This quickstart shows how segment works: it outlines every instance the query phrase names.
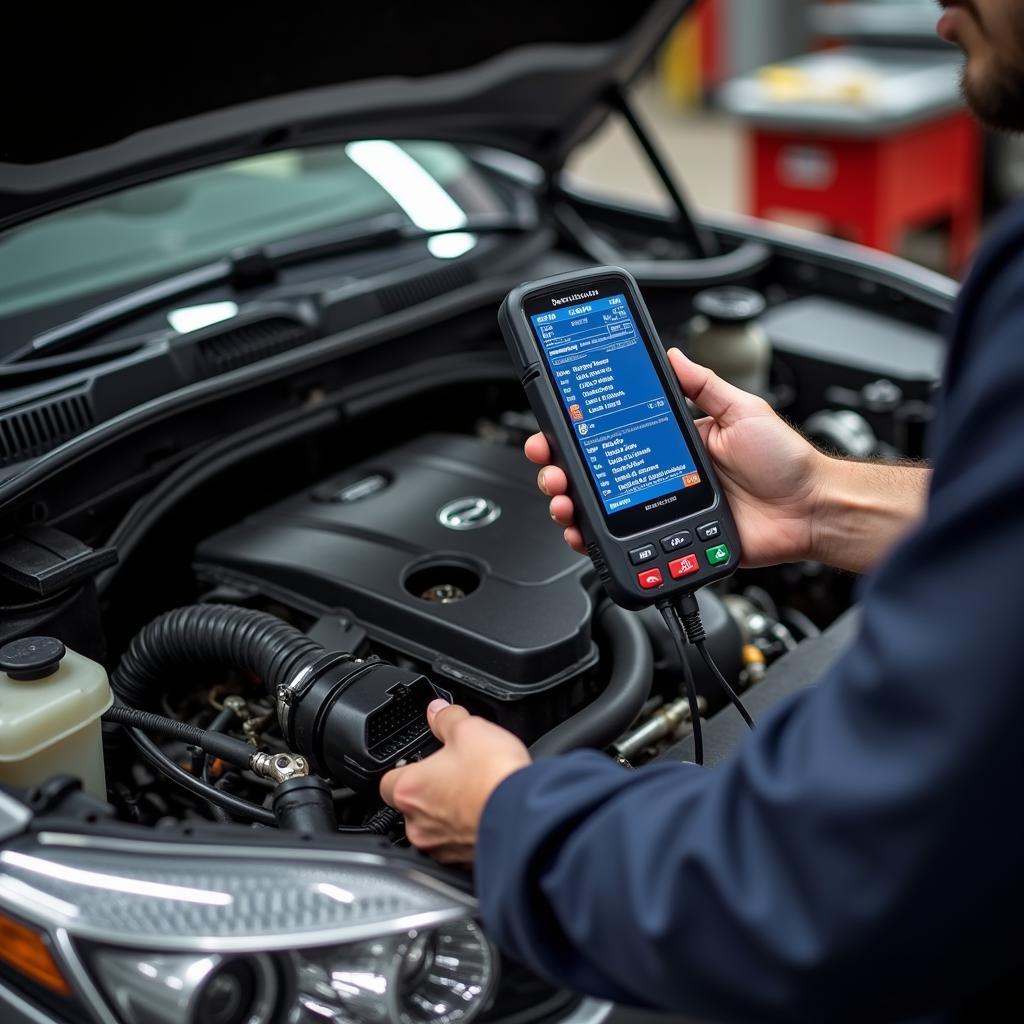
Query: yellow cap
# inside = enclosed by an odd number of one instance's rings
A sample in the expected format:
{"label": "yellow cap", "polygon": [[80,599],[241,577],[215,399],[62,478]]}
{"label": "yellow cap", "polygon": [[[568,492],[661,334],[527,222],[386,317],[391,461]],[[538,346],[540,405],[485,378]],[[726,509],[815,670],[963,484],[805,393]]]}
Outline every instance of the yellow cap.
{"label": "yellow cap", "polygon": [[764,664],[766,659],[762,651],[756,646],[752,644],[745,644],[742,649],[742,657],[744,665],[747,666],[754,664]]}

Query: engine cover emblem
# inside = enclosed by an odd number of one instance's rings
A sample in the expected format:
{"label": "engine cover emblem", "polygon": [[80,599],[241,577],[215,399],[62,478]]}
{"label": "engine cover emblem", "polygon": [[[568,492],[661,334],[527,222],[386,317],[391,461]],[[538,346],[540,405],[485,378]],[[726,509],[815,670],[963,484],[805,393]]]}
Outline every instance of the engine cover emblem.
{"label": "engine cover emblem", "polygon": [[459,531],[478,529],[494,523],[501,516],[501,508],[496,502],[482,497],[468,496],[447,503],[437,513],[438,523],[449,529]]}

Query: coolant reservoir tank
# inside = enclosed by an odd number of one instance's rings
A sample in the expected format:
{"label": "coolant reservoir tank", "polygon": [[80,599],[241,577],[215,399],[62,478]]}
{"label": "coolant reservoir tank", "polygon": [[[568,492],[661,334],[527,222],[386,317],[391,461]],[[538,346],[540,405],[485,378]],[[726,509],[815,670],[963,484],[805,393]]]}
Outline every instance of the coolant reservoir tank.
{"label": "coolant reservoir tank", "polygon": [[66,648],[59,640],[49,637],[28,637],[0,646],[0,783],[25,789],[39,784],[55,774],[68,774],[81,778],[85,791],[102,800],[106,799],[102,738],[100,717],[112,704],[112,693],[104,667]]}
{"label": "coolant reservoir tank", "polygon": [[758,321],[767,306],[764,297],[755,291],[738,287],[720,287],[699,292],[694,299],[695,317],[691,325],[688,349],[690,358],[710,368],[723,378],[743,390],[763,396],[768,393],[772,350],[768,335]]}

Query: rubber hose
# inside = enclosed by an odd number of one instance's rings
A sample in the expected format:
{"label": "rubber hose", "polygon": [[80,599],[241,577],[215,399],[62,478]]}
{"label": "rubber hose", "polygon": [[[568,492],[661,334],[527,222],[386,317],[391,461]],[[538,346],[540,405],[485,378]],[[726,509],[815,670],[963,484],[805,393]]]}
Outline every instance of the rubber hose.
{"label": "rubber hose", "polygon": [[604,690],[594,701],[541,737],[529,749],[534,758],[555,756],[577,748],[604,748],[626,730],[639,714],[650,694],[654,668],[650,639],[639,617],[608,602],[594,619],[608,640],[612,665],[611,675]]}
{"label": "rubber hose", "polygon": [[[235,725],[238,715],[230,708],[224,706],[207,726],[207,732],[227,733]],[[203,756],[200,775],[204,782],[213,785],[218,781],[213,777],[212,772],[213,761],[208,757]]]}
{"label": "rubber hose", "polygon": [[[212,816],[217,822],[235,824],[235,818],[224,808],[217,804],[211,802],[209,805]],[[235,795],[231,785],[232,778],[238,778],[230,774],[226,774],[210,784],[215,790]],[[208,767],[208,760],[204,770]]]}
{"label": "rubber hose", "polygon": [[316,776],[290,778],[276,786],[271,799],[273,809],[279,828],[307,834],[332,833],[338,829],[330,786],[322,779]]}
{"label": "rubber hose", "polygon": [[152,710],[169,681],[185,669],[194,666],[217,665],[249,671],[261,679],[270,695],[325,652],[321,645],[279,618],[262,612],[229,605],[210,604],[183,607],[162,614],[147,625],[134,637],[112,677],[112,687],[123,703],[134,708]]}

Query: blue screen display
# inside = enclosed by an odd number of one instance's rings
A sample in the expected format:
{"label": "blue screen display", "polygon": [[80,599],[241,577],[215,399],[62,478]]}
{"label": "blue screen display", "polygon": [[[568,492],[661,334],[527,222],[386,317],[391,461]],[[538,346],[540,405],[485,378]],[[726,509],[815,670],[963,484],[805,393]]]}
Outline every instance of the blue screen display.
{"label": "blue screen display", "polygon": [[660,379],[638,331],[626,297],[621,293],[530,317],[596,489],[608,515],[643,504],[663,496],[702,483],[696,463],[673,412]]}

